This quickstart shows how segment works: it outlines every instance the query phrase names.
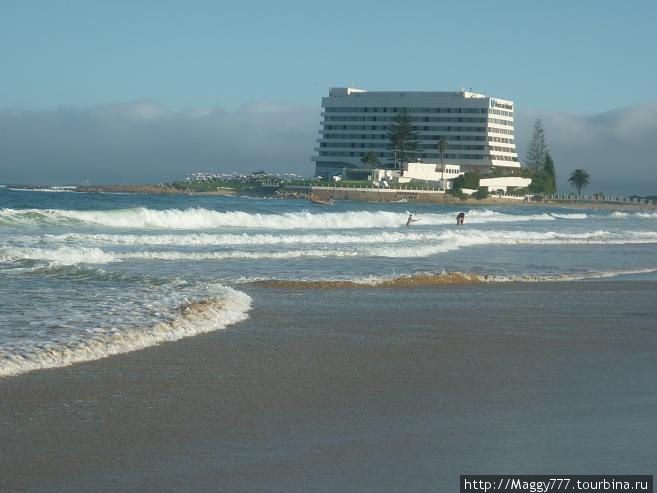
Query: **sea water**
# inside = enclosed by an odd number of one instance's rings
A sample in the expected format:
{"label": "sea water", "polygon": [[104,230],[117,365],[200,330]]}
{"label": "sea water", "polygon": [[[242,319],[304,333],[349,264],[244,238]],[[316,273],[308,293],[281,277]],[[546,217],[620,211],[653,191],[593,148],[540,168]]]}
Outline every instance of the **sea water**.
{"label": "sea water", "polygon": [[[392,288],[460,282],[535,282],[597,280],[657,280],[657,211],[620,211],[518,206],[491,206],[340,202],[328,207],[301,200],[262,199],[246,197],[82,193],[65,190],[24,191],[2,188],[0,192],[0,377],[96,359],[231,326],[247,318],[256,299],[246,293],[281,286],[316,288],[345,287]],[[456,213],[465,212],[465,226],[456,227]],[[418,221],[406,228],[406,220],[411,212]]]}

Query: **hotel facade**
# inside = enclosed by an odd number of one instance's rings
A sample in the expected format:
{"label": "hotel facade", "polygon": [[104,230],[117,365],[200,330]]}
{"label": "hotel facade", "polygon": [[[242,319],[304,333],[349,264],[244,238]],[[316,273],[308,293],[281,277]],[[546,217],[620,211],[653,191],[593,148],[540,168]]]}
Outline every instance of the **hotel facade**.
{"label": "hotel facade", "polygon": [[437,147],[442,136],[447,140],[448,148],[444,156],[445,164],[460,165],[463,170],[489,170],[493,167],[520,168],[515,145],[513,121],[513,101],[467,91],[453,92],[381,92],[350,88],[330,88],[328,97],[322,99],[322,119],[318,144],[312,159],[315,163],[315,175],[324,177],[342,173],[343,168],[358,168],[363,166],[361,159],[370,152],[374,153],[382,165],[393,166],[395,157],[389,141],[388,132],[398,114],[403,111],[407,113],[418,136],[416,152],[418,159],[425,163],[440,163],[440,154]]}

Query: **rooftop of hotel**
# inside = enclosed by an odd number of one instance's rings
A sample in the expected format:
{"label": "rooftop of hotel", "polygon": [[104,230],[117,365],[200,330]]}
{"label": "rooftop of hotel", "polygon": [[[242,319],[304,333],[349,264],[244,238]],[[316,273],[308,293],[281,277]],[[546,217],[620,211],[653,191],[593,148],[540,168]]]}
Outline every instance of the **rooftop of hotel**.
{"label": "rooftop of hotel", "polygon": [[383,96],[396,97],[410,96],[449,97],[474,98],[485,98],[489,97],[485,94],[462,90],[460,91],[370,91],[362,89],[350,87],[334,87],[329,90],[329,97],[353,97],[372,96],[379,97]]}

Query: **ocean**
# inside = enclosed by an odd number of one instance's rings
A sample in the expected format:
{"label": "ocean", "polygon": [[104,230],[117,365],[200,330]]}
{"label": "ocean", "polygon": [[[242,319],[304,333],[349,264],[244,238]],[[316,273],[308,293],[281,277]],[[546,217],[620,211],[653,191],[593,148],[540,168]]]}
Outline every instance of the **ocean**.
{"label": "ocean", "polygon": [[[460,473],[653,473],[657,458],[657,378],[657,210],[572,209],[543,206],[491,206],[342,202],[329,207],[298,200],[207,196],[80,193],[58,190],[26,191],[0,187],[0,378],[2,431],[6,487],[35,491],[86,490],[101,477],[108,490],[166,490],[249,491],[454,491]],[[71,451],[56,458],[36,446],[44,435],[62,438],[75,435]],[[175,432],[176,444],[152,429],[154,422]],[[64,402],[87,431],[72,430]],[[458,212],[465,212],[464,227],[455,226]],[[420,221],[405,227],[409,213]],[[20,470],[40,470],[28,479]],[[24,397],[43,394],[43,403]],[[79,468],[80,456],[87,457],[86,468]]]}

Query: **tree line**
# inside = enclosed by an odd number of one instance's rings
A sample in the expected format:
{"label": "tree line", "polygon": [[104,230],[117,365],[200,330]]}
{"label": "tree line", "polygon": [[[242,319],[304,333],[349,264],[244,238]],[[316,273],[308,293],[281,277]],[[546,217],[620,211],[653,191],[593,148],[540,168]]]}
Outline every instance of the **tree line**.
{"label": "tree line", "polygon": [[[524,165],[533,181],[528,188],[530,192],[536,193],[555,194],[557,190],[556,183],[556,175],[554,163],[545,141],[545,133],[541,119],[536,119],[534,125],[531,139],[527,150],[526,159]],[[590,183],[590,175],[585,169],[575,169],[570,175],[568,180],[577,191],[578,197],[581,193],[581,190]]]}

